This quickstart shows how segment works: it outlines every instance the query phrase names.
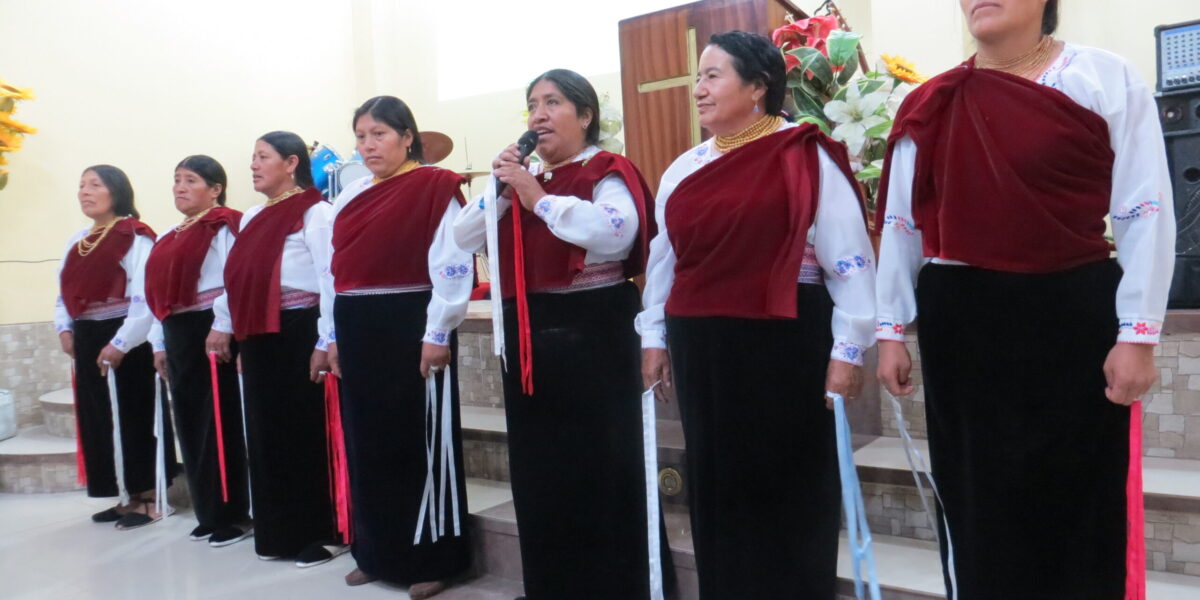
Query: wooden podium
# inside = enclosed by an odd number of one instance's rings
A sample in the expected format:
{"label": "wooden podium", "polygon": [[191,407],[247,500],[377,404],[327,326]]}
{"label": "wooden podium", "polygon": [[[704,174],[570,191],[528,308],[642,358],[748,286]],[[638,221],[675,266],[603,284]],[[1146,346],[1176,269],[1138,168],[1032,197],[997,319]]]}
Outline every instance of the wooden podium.
{"label": "wooden podium", "polygon": [[619,24],[626,154],[639,168],[655,193],[662,174],[675,158],[707,137],[701,130],[691,93],[696,77],[698,59],[712,34],[735,29],[769,35],[774,28],[784,25],[788,14],[799,20],[807,15],[787,0],[704,0],[623,20]]}

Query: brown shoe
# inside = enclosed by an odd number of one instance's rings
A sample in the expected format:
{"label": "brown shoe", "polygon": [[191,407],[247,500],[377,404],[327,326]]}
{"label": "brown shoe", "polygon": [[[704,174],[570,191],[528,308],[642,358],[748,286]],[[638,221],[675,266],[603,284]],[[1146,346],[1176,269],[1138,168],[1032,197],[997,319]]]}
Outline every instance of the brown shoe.
{"label": "brown shoe", "polygon": [[432,582],[424,582],[411,585],[408,590],[408,594],[412,600],[423,600],[433,597],[446,589],[446,584],[441,581],[434,581]]}
{"label": "brown shoe", "polygon": [[348,586],[357,586],[372,582],[378,579],[378,578],[365,572],[358,568],[356,568],[345,576],[345,581]]}

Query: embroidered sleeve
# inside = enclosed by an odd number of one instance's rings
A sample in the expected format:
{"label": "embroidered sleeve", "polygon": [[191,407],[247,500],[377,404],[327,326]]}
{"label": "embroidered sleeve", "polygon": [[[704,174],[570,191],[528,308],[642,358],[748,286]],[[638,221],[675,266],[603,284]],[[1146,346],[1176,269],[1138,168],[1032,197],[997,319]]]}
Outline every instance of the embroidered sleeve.
{"label": "embroidered sleeve", "polygon": [[876,339],[883,340],[897,341],[901,342],[905,341],[905,336],[906,328],[905,324],[886,319],[877,319],[877,324],[875,332]]}
{"label": "embroidered sleeve", "polygon": [[861,345],[843,340],[835,342],[830,357],[833,359],[859,366],[863,366],[863,358],[866,348]]}

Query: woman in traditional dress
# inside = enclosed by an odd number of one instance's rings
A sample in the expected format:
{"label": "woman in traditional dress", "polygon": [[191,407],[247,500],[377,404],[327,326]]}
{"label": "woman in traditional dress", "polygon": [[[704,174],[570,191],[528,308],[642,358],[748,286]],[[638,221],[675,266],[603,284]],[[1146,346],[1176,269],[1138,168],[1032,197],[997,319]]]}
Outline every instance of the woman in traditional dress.
{"label": "woman in traditional dress", "polygon": [[[334,314],[337,342],[330,345],[334,371],[342,379],[342,411],[350,476],[353,535],[352,551],[358,567],[345,577],[348,584],[357,585],[376,579],[409,586],[408,595],[417,600],[437,595],[451,578],[470,568],[466,495],[458,405],[458,369],[442,370],[452,364],[457,342],[455,331],[465,316],[473,280],[472,255],[457,248],[450,226],[463,205],[462,176],[435,166],[423,166],[423,144],[411,109],[397,97],[382,96],[370,99],[355,111],[352,123],[359,153],[374,176],[349,184],[334,203],[332,278],[335,291]],[[436,384],[435,404],[427,405],[427,379],[433,376]],[[433,467],[426,462],[429,440],[433,440]],[[443,403],[444,386],[449,386],[450,404]]]}
{"label": "woman in traditional dress", "polygon": [[[156,461],[154,365],[150,344],[145,343],[154,318],[144,300],[144,267],[156,234],[138,219],[132,186],[124,172],[110,165],[96,165],[83,171],[78,196],[83,214],[93,220],[93,225],[71,236],[59,272],[61,290],[55,310],[55,323],[64,352],[74,359],[77,422],[88,493],[92,497],[122,497],[122,503],[91,516],[95,522],[115,522],[118,529],[132,529],[160,520],[163,515],[155,507]],[[164,446],[168,481],[175,471],[174,446],[169,425],[164,423]],[[111,401],[108,370],[115,370],[116,402]],[[114,448],[114,427],[120,432],[120,444]],[[119,407],[115,424],[112,405]],[[116,470],[117,462],[123,463],[122,473]]]}
{"label": "woman in traditional dress", "polygon": [[[150,336],[155,352],[155,368],[170,385],[176,427],[193,507],[198,523],[189,536],[194,541],[207,540],[214,548],[234,543],[249,535],[246,459],[234,347],[226,354],[217,356],[216,375],[212,371],[205,344],[216,322],[224,329],[229,329],[228,309],[224,300],[219,307],[214,302],[223,295],[225,262],[236,236],[241,213],[226,207],[227,176],[222,166],[210,156],[196,155],[184,158],[176,167],[173,191],[175,206],[186,218],[157,241],[146,264],[146,300],[157,321]],[[221,409],[215,413],[214,393]]]}
{"label": "woman in traditional dress", "polygon": [[[227,300],[243,373],[251,500],[255,523],[255,549],[261,559],[293,558],[301,568],[323,563],[346,550],[336,539],[329,470],[327,430],[323,381],[329,364],[326,350],[332,325],[330,315],[331,291],[321,289],[330,246],[330,206],[313,185],[308,154],[302,138],[290,132],[271,132],[256,141],[251,167],[254,189],[268,198],[264,204],[251,207],[241,219],[239,236],[229,254],[224,272]],[[206,347],[220,356],[232,356],[230,335],[210,335]],[[220,331],[222,324],[214,321],[214,331]]]}
{"label": "woman in traditional dress", "polygon": [[689,505],[701,599],[782,598],[834,599],[835,593],[840,504],[833,414],[826,407],[826,391],[852,399],[860,392],[862,356],[874,339],[874,258],[846,151],[812,125],[794,126],[780,116],[786,87],[786,68],[779,51],[765,37],[738,31],[715,34],[701,56],[694,96],[702,124],[714,137],[680,156],[663,175],[655,207],[661,230],[653,242],[638,329],[642,336],[644,384],[678,396],[685,437]]}
{"label": "woman in traditional dress", "polygon": [[654,223],[646,208],[650,193],[638,170],[626,158],[599,149],[599,102],[591,84],[575,72],[556,68],[537,77],[527,88],[528,127],[538,133],[536,150],[541,162],[527,167],[515,145],[505,149],[493,163],[495,177],[508,187],[497,199],[494,180],[485,194],[459,213],[453,226],[461,248],[482,251],[486,241],[488,203],[496,203],[500,272],[493,271],[492,294],[502,294],[506,367],[504,382],[510,467],[520,539],[526,597],[530,600],[647,599],[649,590],[647,526],[637,337],[631,323],[638,309],[637,287],[627,280],[641,273]]}
{"label": "woman in traditional dress", "polygon": [[[1158,375],[1151,355],[1160,335],[1172,270],[1175,228],[1163,139],[1152,95],[1125,60],[1108,52],[1056,41],[1057,0],[959,0],[978,51],[969,61],[923,84],[904,102],[892,133],[878,218],[883,228],[879,280],[880,377],[892,395],[912,394],[911,363],[903,342],[905,327],[917,317],[932,468],[944,503],[939,512],[944,570],[951,597],[977,599],[1048,598],[1120,599],[1125,591],[1126,571],[1126,479],[1129,462],[1130,404],[1146,392]],[[1112,261],[1104,217],[1110,216],[1118,257]]]}

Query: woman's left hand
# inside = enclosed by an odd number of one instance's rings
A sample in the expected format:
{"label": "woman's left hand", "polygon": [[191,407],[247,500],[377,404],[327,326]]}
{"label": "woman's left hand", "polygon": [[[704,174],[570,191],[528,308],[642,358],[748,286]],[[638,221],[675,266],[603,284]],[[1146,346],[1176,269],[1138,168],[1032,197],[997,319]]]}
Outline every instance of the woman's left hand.
{"label": "woman's left hand", "polygon": [[110,343],[103,348],[98,356],[97,363],[100,370],[101,376],[107,376],[110,367],[114,369],[118,368],[126,354],[118,349]]}
{"label": "woman's left hand", "polygon": [[169,381],[167,365],[167,357],[165,351],[154,351],[154,367],[163,381]]}
{"label": "woman's left hand", "polygon": [[[829,362],[824,390],[841,395],[847,401],[854,400],[861,392],[863,385],[862,367],[838,360],[832,358]],[[826,397],[827,408],[832,409],[833,405],[832,399]]]}
{"label": "woman's left hand", "polygon": [[1153,360],[1153,344],[1116,343],[1109,353],[1103,368],[1107,383],[1105,393],[1107,398],[1114,403],[1127,406],[1138,400],[1147,393],[1159,376]]}
{"label": "woman's left hand", "polygon": [[449,346],[445,346],[423,342],[421,356],[420,371],[423,378],[428,378],[431,370],[436,372],[441,370],[450,363],[451,358],[451,354]]}
{"label": "woman's left hand", "polygon": [[326,375],[330,369],[330,364],[328,358],[328,352],[314,349],[310,359],[310,380],[316,383],[323,383]]}
{"label": "woman's left hand", "polygon": [[527,210],[532,211],[534,206],[546,193],[533,175],[523,166],[517,163],[509,161],[502,161],[499,167],[492,172],[500,181],[505,183],[518,195],[522,205]]}

